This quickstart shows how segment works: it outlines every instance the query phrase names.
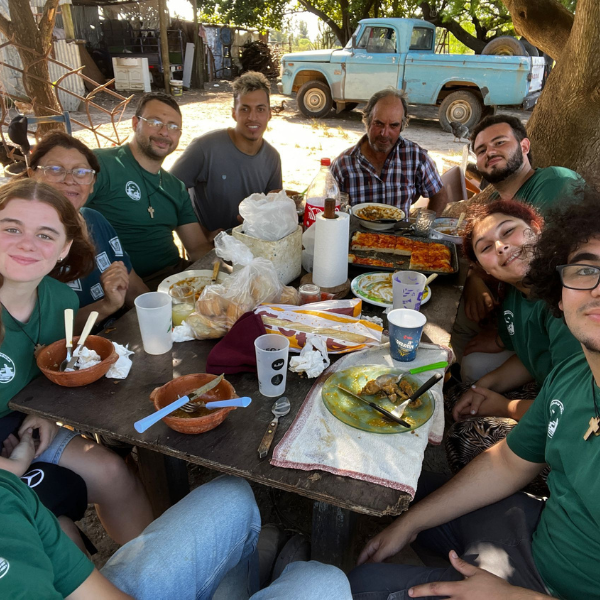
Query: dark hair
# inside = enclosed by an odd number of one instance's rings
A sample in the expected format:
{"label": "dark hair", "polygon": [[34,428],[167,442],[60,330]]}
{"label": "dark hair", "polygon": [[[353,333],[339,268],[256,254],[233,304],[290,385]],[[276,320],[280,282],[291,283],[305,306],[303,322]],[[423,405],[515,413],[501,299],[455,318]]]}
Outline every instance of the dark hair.
{"label": "dark hair", "polygon": [[486,204],[479,204],[474,206],[468,214],[466,224],[464,229],[462,249],[465,256],[474,263],[478,261],[474,250],[473,241],[473,235],[475,227],[484,219],[494,214],[503,214],[511,217],[520,219],[530,226],[534,225],[541,230],[544,225],[544,219],[533,207],[527,204],[513,199],[514,200],[499,200]]}
{"label": "dark hair", "polygon": [[100,164],[95,154],[81,141],[64,132],[58,131],[52,131],[44,136],[38,144],[34,148],[29,160],[30,168],[35,169],[39,164],[43,157],[56,147],[64,148],[68,150],[73,149],[81,153],[85,158],[92,169],[98,174],[100,170]]}
{"label": "dark hair", "polygon": [[[476,137],[484,130],[492,126],[499,124],[508,124],[510,127],[516,139],[519,143],[524,139],[528,138],[528,134],[526,128],[518,117],[502,114],[498,115],[490,115],[482,119],[476,126],[471,133],[470,140],[471,144],[471,148],[474,152],[474,145]],[[530,164],[533,164],[531,148],[527,155]]]}
{"label": "dark hair", "polygon": [[270,85],[269,81],[264,74],[254,71],[247,71],[235,80],[232,85],[234,104],[235,107],[240,97],[252,92],[261,90],[265,92],[267,96],[268,102],[270,102]]}
{"label": "dark hair", "polygon": [[402,90],[390,87],[379,91],[372,95],[367,104],[363,112],[363,122],[367,128],[371,125],[373,111],[377,103],[384,98],[391,97],[395,98],[401,101],[404,114],[402,122],[402,130],[408,125],[409,118],[408,113],[408,105],[407,94]]}
{"label": "dark hair", "polygon": [[562,284],[556,267],[568,263],[569,256],[580,247],[595,238],[600,238],[600,220],[598,216],[600,209],[600,193],[589,187],[585,187],[582,201],[575,204],[569,204],[560,209],[555,209],[548,214],[548,223],[537,243],[527,277],[526,283],[531,286],[532,296],[545,301],[553,315],[559,318],[562,314],[558,306],[562,296]]}
{"label": "dark hair", "polygon": [[135,116],[139,118],[142,114],[145,105],[151,101],[156,100],[166,104],[173,109],[181,116],[181,111],[179,106],[174,98],[164,92],[149,92],[142,95],[138,102],[135,113]]}

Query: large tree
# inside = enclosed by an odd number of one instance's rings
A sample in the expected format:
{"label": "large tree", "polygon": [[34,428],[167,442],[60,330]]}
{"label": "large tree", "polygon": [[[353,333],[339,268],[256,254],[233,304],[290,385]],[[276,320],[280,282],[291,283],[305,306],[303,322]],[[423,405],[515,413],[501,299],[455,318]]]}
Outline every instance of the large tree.
{"label": "large tree", "polygon": [[583,175],[586,181],[600,190],[600,2],[596,0],[579,0],[574,17],[558,0],[503,0],[513,17],[515,29],[538,47],[556,59],[556,65],[549,77],[544,90],[528,124],[528,132],[531,140],[534,158],[537,166],[561,165],[572,169]]}

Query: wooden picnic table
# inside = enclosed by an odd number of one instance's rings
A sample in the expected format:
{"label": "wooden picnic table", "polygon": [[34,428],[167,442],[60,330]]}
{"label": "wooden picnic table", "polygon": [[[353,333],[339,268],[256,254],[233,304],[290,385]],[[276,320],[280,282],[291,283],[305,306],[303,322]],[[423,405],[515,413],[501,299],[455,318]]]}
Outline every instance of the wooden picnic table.
{"label": "wooden picnic table", "polygon": [[[312,550],[313,559],[344,566],[347,562],[346,550],[356,512],[376,516],[401,514],[409,505],[411,496],[401,491],[321,471],[305,471],[271,466],[269,460],[258,460],[257,449],[271,417],[270,409],[275,399],[260,396],[256,374],[247,373],[227,376],[239,395],[253,397],[249,408],[232,411],[218,428],[200,435],[186,435],[173,431],[161,422],[142,434],[136,432],[132,424],[155,410],[149,399],[152,390],[182,375],[205,371],[207,357],[217,340],[175,343],[171,352],[158,356],[148,355],[143,350],[136,312],[132,309],[116,322],[105,336],[134,350],[133,366],[127,380],[102,379],[84,388],[59,387],[42,376],[34,380],[10,402],[11,409],[37,415],[69,425],[79,430],[107,436],[137,446],[139,469],[157,516],[189,491],[186,461],[266,485],[302,495],[314,500]],[[433,286],[432,298],[422,309],[428,318],[426,333],[433,342],[447,344],[460,293],[454,278],[438,278]],[[286,393],[291,403],[291,413],[281,419],[272,448],[276,446],[287,431],[314,382],[288,371]],[[192,266],[195,269],[211,269],[215,258],[214,250]]]}

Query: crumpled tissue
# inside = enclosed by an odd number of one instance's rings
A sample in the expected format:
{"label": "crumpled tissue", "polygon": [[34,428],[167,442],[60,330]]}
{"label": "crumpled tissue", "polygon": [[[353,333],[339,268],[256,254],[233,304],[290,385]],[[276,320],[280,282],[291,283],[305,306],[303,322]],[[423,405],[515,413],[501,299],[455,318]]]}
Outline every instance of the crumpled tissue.
{"label": "crumpled tissue", "polygon": [[[365,315],[361,315],[361,319],[364,320],[375,323],[376,324],[383,327],[383,320],[379,317],[374,315],[372,316]],[[386,312],[387,314],[387,309]]]}
{"label": "crumpled tissue", "polygon": [[[101,358],[95,351],[84,346],[78,346],[74,352],[73,351],[73,356],[78,357],[78,361],[75,364],[79,371],[93,366],[101,362]],[[64,370],[67,372],[75,371],[75,368],[69,368]]]}
{"label": "crumpled tissue", "polygon": [[129,356],[135,353],[124,346],[123,346],[113,341],[113,345],[119,357],[117,361],[111,366],[106,374],[106,378],[125,379],[128,375],[132,366],[132,362]]}
{"label": "crumpled tissue", "polygon": [[172,331],[172,342],[179,342],[190,341],[195,339],[193,332],[190,326],[184,320],[181,325],[174,327]]}
{"label": "crumpled tissue", "polygon": [[290,371],[298,373],[305,372],[308,378],[313,378],[319,376],[330,364],[325,340],[321,336],[310,334],[307,335],[305,344],[299,355],[295,356],[290,359],[289,367]]}

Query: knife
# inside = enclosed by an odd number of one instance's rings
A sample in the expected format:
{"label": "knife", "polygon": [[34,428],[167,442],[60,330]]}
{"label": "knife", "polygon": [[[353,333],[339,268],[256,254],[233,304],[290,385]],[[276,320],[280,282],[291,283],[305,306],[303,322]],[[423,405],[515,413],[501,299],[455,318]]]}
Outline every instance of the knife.
{"label": "knife", "polygon": [[97,311],[91,311],[89,315],[77,344],[77,346],[73,354],[71,360],[66,364],[65,371],[69,369],[74,369],[77,362],[79,358],[79,352],[84,345],[86,340],[94,325],[99,314]]}
{"label": "knife", "polygon": [[344,386],[340,384],[336,386],[344,392],[361,401],[367,404],[382,414],[387,418],[396,422],[407,428],[411,428],[410,424],[374,403],[367,400],[356,394]]}
{"label": "knife", "polygon": [[213,389],[219,385],[224,378],[224,374],[221,375],[210,381],[210,382],[194,391],[187,396],[189,402],[193,402],[207,392]]}
{"label": "knife", "polygon": [[393,410],[391,414],[396,418],[401,418],[408,404],[418,398],[432,387],[442,379],[443,375],[439,373],[436,373],[404,401]]}

